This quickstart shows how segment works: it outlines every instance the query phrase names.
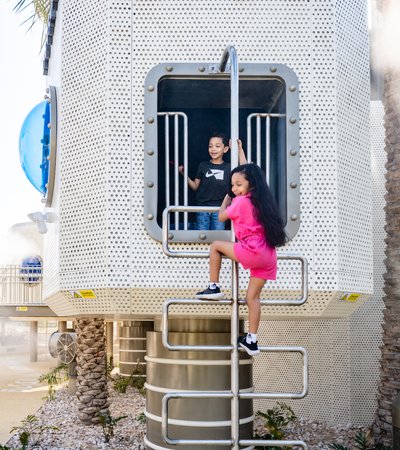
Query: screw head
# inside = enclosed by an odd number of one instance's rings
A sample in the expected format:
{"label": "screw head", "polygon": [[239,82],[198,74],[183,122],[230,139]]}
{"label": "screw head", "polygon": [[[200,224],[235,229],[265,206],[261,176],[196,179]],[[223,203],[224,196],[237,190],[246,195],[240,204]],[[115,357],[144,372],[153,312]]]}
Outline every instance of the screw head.
{"label": "screw head", "polygon": [[173,71],[173,67],[171,66],[166,66],[165,70],[168,72],[172,72]]}
{"label": "screw head", "polygon": [[153,85],[149,85],[147,89],[148,89],[149,92],[153,92],[155,88],[154,87]]}
{"label": "screw head", "polygon": [[199,233],[199,237],[201,240],[205,240],[207,236],[205,233],[201,233],[200,235]]}
{"label": "screw head", "polygon": [[148,149],[147,152],[148,155],[150,156],[154,155],[154,150],[152,149]]}
{"label": "screw head", "polygon": [[296,156],[297,154],[297,150],[295,149],[291,149],[290,152],[291,157],[292,156]]}
{"label": "screw head", "polygon": [[292,222],[293,221],[297,221],[298,219],[298,215],[297,214],[293,214],[291,217]]}
{"label": "screw head", "polygon": [[291,85],[289,88],[290,93],[291,92],[295,92],[297,88],[296,87],[295,85]]}
{"label": "screw head", "polygon": [[245,68],[244,70],[244,67],[239,67],[239,71],[240,73],[244,72]]}
{"label": "screw head", "polygon": [[150,124],[154,123],[154,117],[149,117],[147,120],[148,123]]}
{"label": "screw head", "polygon": [[298,184],[295,182],[291,182],[290,185],[291,188],[293,189],[297,188]]}
{"label": "screw head", "polygon": [[147,187],[151,188],[154,187],[154,182],[150,181],[147,182]]}
{"label": "screw head", "polygon": [[198,70],[201,72],[204,72],[205,70],[205,66],[199,66]]}
{"label": "screw head", "polygon": [[291,124],[295,124],[297,121],[297,119],[293,117],[292,116],[289,120],[289,121]]}
{"label": "screw head", "polygon": [[171,240],[175,237],[174,236],[172,233],[168,233],[168,239]]}
{"label": "screw head", "polygon": [[153,214],[149,213],[151,214],[147,214],[147,216],[146,216],[148,220],[153,220],[154,217]]}
{"label": "screw head", "polygon": [[271,66],[270,68],[270,72],[275,73],[277,70],[278,69],[274,66]]}

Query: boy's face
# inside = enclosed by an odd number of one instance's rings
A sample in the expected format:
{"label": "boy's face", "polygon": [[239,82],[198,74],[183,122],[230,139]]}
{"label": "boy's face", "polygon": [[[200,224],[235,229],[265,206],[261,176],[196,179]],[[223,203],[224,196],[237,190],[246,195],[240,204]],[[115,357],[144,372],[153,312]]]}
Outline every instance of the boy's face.
{"label": "boy's face", "polygon": [[209,141],[209,153],[211,157],[212,160],[222,160],[223,158],[224,153],[226,153],[229,149],[229,147],[224,145],[222,138],[218,137],[211,137]]}

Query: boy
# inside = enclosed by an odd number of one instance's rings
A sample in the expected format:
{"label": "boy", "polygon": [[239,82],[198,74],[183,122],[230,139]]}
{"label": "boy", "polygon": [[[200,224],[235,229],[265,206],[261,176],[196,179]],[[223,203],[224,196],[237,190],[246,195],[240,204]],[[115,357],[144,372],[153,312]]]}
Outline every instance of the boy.
{"label": "boy", "polygon": [[[222,134],[217,133],[213,133],[209,140],[208,150],[211,158],[209,161],[203,161],[199,164],[194,181],[188,177],[187,181],[189,186],[192,190],[197,192],[196,198],[198,206],[220,206],[224,198],[230,187],[230,173],[231,169],[230,164],[224,161],[224,154],[228,152],[229,148],[226,137]],[[218,220],[218,212],[199,212],[196,216],[195,230],[225,230],[225,223]],[[239,162],[241,164],[245,163],[246,161],[240,140],[238,140]],[[183,176],[183,166],[179,166],[179,171]]]}

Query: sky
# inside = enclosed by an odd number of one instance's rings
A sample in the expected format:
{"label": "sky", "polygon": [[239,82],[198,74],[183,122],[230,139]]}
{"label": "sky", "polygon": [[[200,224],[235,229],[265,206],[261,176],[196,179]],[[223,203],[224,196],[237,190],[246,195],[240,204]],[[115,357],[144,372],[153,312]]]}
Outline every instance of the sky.
{"label": "sky", "polygon": [[46,87],[46,80],[42,72],[42,59],[40,52],[41,24],[29,32],[27,24],[21,25],[26,15],[13,13],[13,7],[18,0],[0,0],[0,84],[1,88],[0,105],[0,134],[1,138],[0,159],[0,192],[3,193],[0,200],[0,263],[2,263],[5,249],[5,236],[9,228],[16,223],[28,222],[27,214],[36,211],[43,211],[42,196],[30,183],[26,177],[20,165],[18,147],[19,134],[23,121],[32,108],[43,100]]}

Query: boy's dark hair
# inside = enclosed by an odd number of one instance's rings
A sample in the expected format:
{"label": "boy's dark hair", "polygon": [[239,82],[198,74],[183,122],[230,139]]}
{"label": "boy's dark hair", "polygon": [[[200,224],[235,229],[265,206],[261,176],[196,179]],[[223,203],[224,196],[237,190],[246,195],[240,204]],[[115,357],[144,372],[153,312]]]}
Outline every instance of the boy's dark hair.
{"label": "boy's dark hair", "polygon": [[[278,208],[266,181],[265,175],[260,167],[253,163],[249,163],[234,168],[231,173],[231,178],[234,173],[242,174],[249,183],[250,193],[251,191],[250,199],[256,211],[254,211],[256,218],[263,227],[266,241],[270,246],[275,247],[283,246],[286,243],[287,239],[284,229],[284,225]],[[228,194],[234,197],[232,191]]]}
{"label": "boy's dark hair", "polygon": [[210,135],[209,139],[216,137],[221,139],[225,147],[228,146],[228,139],[225,134],[215,131]]}

